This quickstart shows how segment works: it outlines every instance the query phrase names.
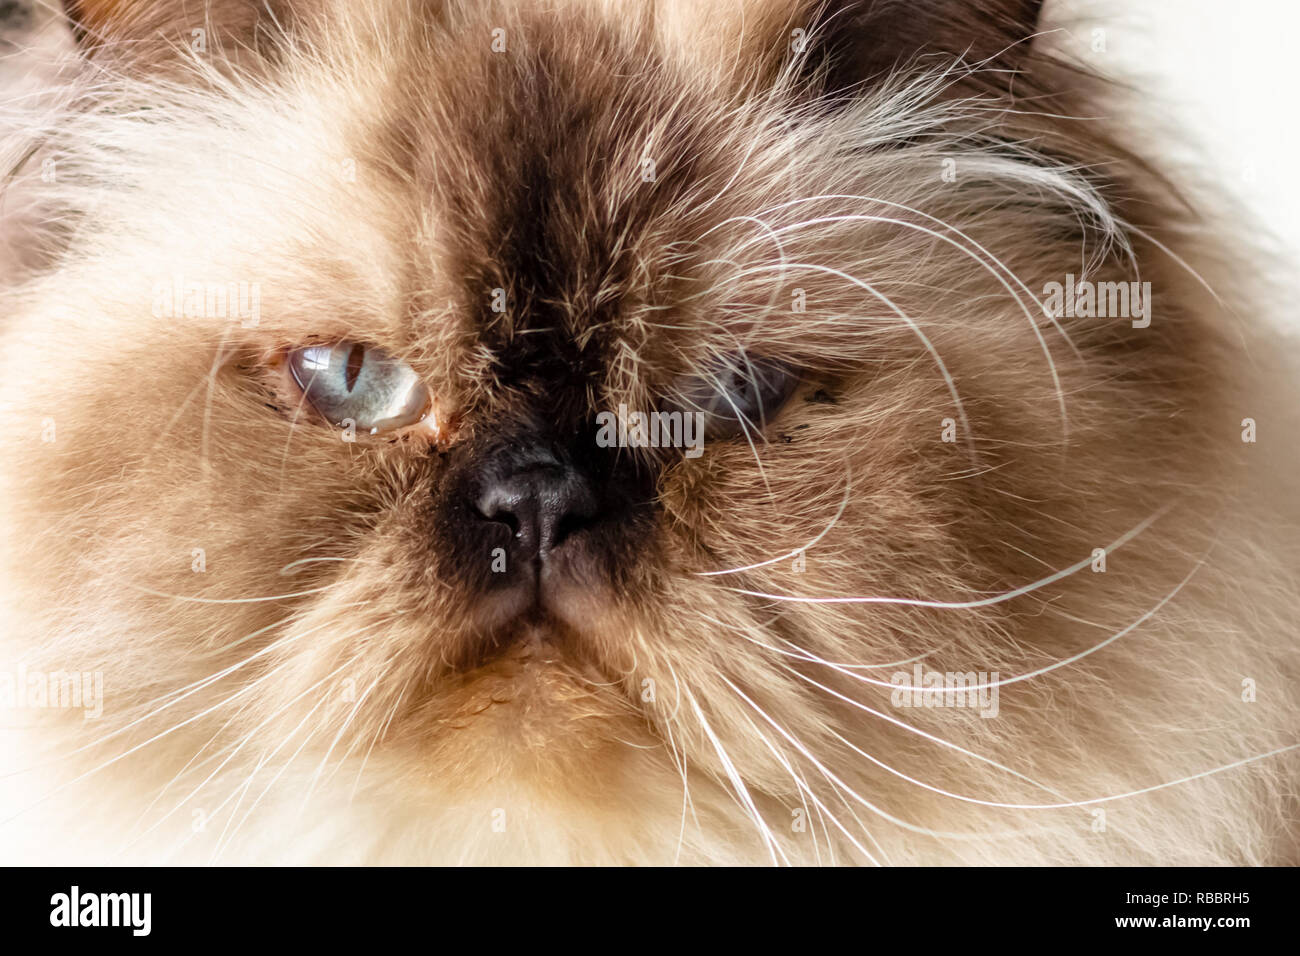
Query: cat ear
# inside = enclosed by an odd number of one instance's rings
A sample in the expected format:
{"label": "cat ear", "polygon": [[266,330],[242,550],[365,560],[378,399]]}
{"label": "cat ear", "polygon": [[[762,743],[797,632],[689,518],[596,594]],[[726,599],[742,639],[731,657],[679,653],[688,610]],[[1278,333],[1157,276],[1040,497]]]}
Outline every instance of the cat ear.
{"label": "cat ear", "polygon": [[[1028,57],[1031,41],[1037,30],[1043,0],[818,0],[807,9],[801,72],[824,93],[836,94],[874,83],[896,72],[944,68],[959,60],[967,67],[981,67],[972,77],[979,85],[1006,88]],[[797,42],[790,49],[800,52]]]}

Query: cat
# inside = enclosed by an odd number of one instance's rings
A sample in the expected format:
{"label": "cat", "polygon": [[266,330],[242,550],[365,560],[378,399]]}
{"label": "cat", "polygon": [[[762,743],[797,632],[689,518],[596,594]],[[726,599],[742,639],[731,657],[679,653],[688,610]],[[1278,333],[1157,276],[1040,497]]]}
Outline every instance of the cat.
{"label": "cat", "polygon": [[1296,862],[1296,513],[1290,481],[1290,357],[1265,320],[1267,294],[1209,213],[1215,198],[1180,193],[1122,120],[1125,92],[1072,59],[1036,0],[555,0],[268,0],[81,0],[68,5],[79,57],[62,75],[4,144],[6,241],[24,250],[5,276],[0,365],[6,756],[0,837],[3,859],[33,862],[571,864],[1251,864]]}

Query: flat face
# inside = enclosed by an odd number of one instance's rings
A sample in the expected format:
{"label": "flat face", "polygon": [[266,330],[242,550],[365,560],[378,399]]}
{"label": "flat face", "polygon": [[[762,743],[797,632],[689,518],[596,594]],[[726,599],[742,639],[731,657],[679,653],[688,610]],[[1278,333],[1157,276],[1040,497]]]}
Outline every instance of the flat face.
{"label": "flat face", "polygon": [[[104,12],[96,61],[121,66],[113,96],[52,135],[62,201],[95,209],[77,220],[59,268],[24,291],[0,360],[0,399],[15,433],[8,472],[11,602],[46,657],[106,675],[106,720],[132,742],[166,730],[168,754],[140,774],[202,794],[229,781],[299,781],[297,792],[338,785],[429,827],[431,856],[459,853],[502,807],[535,827],[512,844],[520,859],[598,859],[812,858],[822,851],[865,862],[882,852],[861,834],[822,823],[821,844],[785,834],[792,808],[835,816],[850,791],[906,822],[934,797],[892,800],[899,772],[969,773],[956,751],[919,742],[985,740],[978,712],[898,712],[895,676],[916,664],[956,673],[1018,673],[1063,657],[1074,612],[1128,621],[1096,607],[1113,581],[1074,574],[1164,504],[1166,485],[1192,481],[1186,437],[1215,383],[1185,386],[1204,349],[1199,332],[1142,322],[1142,287],[1102,175],[1079,172],[1108,153],[1099,137],[1080,147],[1047,109],[990,117],[1002,80],[953,79],[926,64],[883,75],[918,52],[1012,44],[1027,3],[994,21],[964,12],[944,25],[883,21],[874,47],[792,4],[597,4],[386,3],[275,5],[276,23],[241,3],[218,10],[201,38],[178,11]],[[1123,284],[1130,315],[1045,309],[1038,290],[1075,279]],[[1000,703],[1005,720],[1033,720],[1054,686],[1045,681]],[[134,29],[160,45],[156,62],[112,38]],[[1047,634],[1022,630],[1050,604],[1062,617]],[[1169,568],[1155,568],[1129,595],[1159,594]],[[989,747],[1014,751],[1015,731]]]}

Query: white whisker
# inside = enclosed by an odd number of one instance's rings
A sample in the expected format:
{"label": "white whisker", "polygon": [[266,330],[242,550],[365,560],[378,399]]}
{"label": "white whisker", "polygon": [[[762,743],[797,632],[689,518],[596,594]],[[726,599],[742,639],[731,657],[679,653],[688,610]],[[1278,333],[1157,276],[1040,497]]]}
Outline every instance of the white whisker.
{"label": "white whisker", "polygon": [[[1095,557],[1091,553],[1088,557],[1053,574],[1017,588],[988,597],[963,601],[936,601],[920,599],[887,597],[827,597],[823,598],[773,594],[736,588],[726,589],[745,595],[778,601],[811,604],[884,604],[949,609],[971,609],[995,605],[1035,591],[1072,575],[1090,566]],[[1163,507],[1103,549],[1107,555],[1126,544],[1149,527],[1173,507],[1172,503]]]}

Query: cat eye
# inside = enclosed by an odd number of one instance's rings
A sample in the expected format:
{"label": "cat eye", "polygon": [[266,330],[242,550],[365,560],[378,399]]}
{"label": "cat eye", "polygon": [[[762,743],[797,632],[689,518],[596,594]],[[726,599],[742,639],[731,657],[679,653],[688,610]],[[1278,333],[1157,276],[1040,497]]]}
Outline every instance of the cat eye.
{"label": "cat eye", "polygon": [[735,353],[714,361],[704,372],[680,381],[670,402],[680,411],[703,413],[706,417],[706,433],[711,438],[726,438],[762,430],[789,397],[798,381],[796,370],[787,363],[776,359]]}
{"label": "cat eye", "polygon": [[288,353],[288,365],[294,380],[308,402],[323,416],[336,425],[344,425],[350,420],[357,429],[375,435],[396,430],[420,422],[431,408],[430,394],[414,370],[381,350],[358,343],[345,341],[331,346],[307,346]]}

